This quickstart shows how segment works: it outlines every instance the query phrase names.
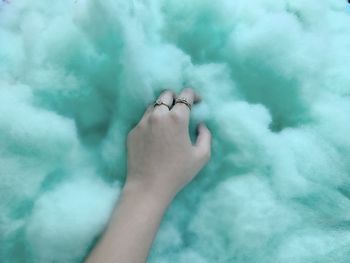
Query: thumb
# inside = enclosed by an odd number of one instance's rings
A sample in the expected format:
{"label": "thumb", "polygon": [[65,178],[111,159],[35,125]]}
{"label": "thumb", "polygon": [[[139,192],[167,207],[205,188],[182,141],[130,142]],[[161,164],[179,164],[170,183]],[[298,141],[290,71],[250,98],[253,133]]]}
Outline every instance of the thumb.
{"label": "thumb", "polygon": [[211,133],[207,127],[204,123],[200,123],[198,127],[198,136],[196,140],[195,147],[197,154],[205,159],[209,160],[210,159],[211,151]]}

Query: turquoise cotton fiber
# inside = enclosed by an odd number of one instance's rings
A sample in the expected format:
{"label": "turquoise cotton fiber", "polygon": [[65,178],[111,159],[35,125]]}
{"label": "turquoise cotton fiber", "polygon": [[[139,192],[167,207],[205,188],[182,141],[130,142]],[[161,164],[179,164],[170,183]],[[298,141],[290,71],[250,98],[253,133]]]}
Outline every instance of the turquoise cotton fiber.
{"label": "turquoise cotton fiber", "polygon": [[154,101],[162,89],[171,88],[178,92],[185,86],[195,87],[203,98],[201,104],[193,108],[190,129],[192,138],[198,121],[205,121],[213,134],[212,158],[192,183],[179,194],[168,209],[151,251],[148,262],[211,263],[349,263],[350,259],[350,17],[348,2],[339,0],[258,0],[254,1],[238,0],[75,0],[49,1],[9,0],[0,2],[0,263],[71,263],[82,262],[105,227],[123,184],[126,172],[126,154],[125,139],[128,132],[139,120],[148,104]]}

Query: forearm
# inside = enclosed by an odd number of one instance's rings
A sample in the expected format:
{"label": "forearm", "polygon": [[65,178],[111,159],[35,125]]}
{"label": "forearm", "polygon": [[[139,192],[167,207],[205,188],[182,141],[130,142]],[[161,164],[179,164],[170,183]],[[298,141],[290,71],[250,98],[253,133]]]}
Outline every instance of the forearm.
{"label": "forearm", "polygon": [[146,189],[139,185],[130,183],[126,183],[123,189],[116,207],[111,218],[110,223],[101,239],[85,263],[105,262],[104,263],[114,262],[123,263],[137,263],[146,262],[147,256],[155,236],[164,213],[171,200],[171,196],[160,196],[154,192]]}

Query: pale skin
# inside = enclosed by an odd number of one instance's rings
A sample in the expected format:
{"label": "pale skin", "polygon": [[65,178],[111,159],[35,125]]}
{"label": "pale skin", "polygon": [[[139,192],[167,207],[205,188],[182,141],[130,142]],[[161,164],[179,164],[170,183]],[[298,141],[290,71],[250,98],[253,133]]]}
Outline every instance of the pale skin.
{"label": "pale skin", "polygon": [[[198,135],[194,144],[190,141],[189,130],[190,110],[184,103],[177,103],[169,109],[166,105],[155,106],[150,105],[139,122],[129,133],[127,139],[127,178],[119,199],[104,233],[86,260],[86,263],[141,263],[146,262],[149,252],[163,216],[167,208],[178,192],[190,182],[210,159],[211,151],[211,134],[204,122],[198,126]],[[198,94],[192,89],[186,88],[179,93],[180,98],[185,98],[191,105],[200,101]],[[171,106],[177,95],[170,90],[164,90],[158,99]]]}

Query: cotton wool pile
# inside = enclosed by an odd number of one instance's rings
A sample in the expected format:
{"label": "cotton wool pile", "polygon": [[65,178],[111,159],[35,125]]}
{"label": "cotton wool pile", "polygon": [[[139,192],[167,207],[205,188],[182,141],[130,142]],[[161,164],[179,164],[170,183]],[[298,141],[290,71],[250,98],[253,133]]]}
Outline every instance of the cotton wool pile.
{"label": "cotton wool pile", "polygon": [[234,0],[91,0],[51,1],[7,0],[0,3],[0,262],[59,263],[82,262],[105,227],[125,179],[126,167],[125,139],[128,131],[138,122],[148,104],[153,102],[161,90],[169,87],[178,92],[185,86],[192,86],[203,96],[203,102],[193,108],[190,129],[192,140],[196,124],[203,119],[213,133],[212,158],[192,183],[181,192],[168,209],[150,254],[149,262],[210,263],[222,262],[249,263],[341,263],[350,262],[350,13],[346,1],[336,0]]}

